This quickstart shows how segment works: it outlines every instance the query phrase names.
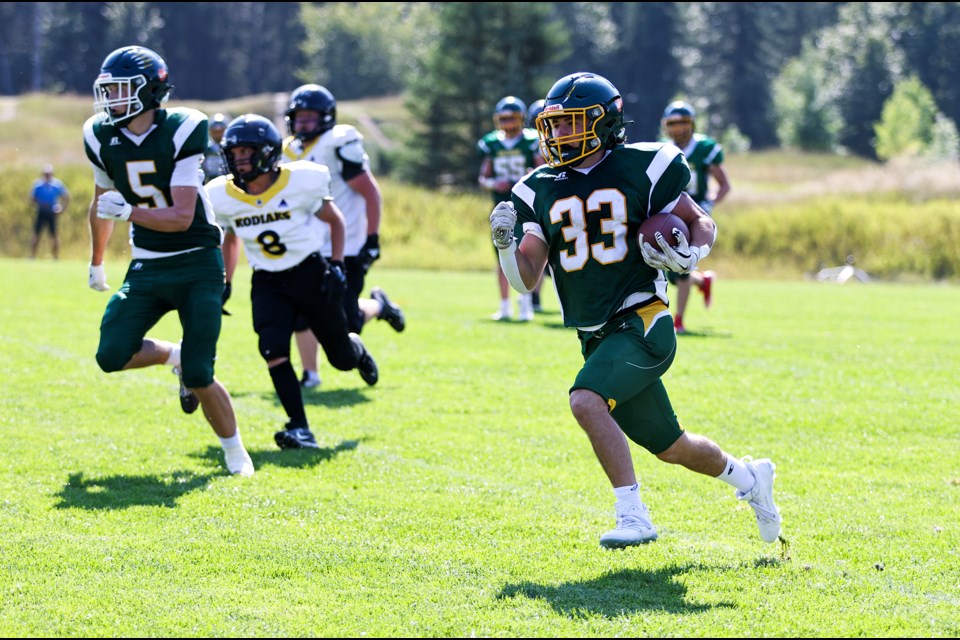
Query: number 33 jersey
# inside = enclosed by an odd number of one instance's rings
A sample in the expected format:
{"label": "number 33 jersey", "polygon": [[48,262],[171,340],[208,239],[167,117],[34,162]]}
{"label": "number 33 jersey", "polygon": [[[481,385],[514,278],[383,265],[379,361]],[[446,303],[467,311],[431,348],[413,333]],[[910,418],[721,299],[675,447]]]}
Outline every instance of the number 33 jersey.
{"label": "number 33 jersey", "polygon": [[249,194],[239,188],[226,175],[216,178],[204,186],[212,203],[218,223],[229,233],[235,233],[242,240],[249,263],[254,270],[282,271],[298,265],[311,254],[320,251],[326,234],[326,226],[314,215],[326,200],[332,199],[330,173],[326,166],[307,161],[297,161],[279,166],[279,177],[270,188],[258,195]]}
{"label": "number 33 jersey", "polygon": [[598,164],[585,170],[567,167],[550,168],[545,165],[523,178],[512,190],[512,199],[518,214],[517,237],[529,234],[539,237],[548,247],[548,258],[562,310],[565,327],[598,326],[611,318],[633,294],[653,294],[667,302],[666,280],[661,272],[647,265],[643,259],[637,238],[640,223],[654,213],[672,210],[689,180],[689,168],[679,149],[671,144],[638,143],[615,147]]}

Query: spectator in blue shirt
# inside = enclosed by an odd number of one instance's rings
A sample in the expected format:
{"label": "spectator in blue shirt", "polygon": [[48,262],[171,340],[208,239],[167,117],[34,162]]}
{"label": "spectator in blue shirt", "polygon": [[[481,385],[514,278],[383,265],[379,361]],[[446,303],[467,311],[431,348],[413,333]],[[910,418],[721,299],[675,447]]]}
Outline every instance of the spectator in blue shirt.
{"label": "spectator in blue shirt", "polygon": [[31,260],[36,257],[41,231],[47,227],[52,238],[54,259],[59,259],[59,238],[57,232],[57,219],[68,205],[70,197],[69,191],[61,181],[53,176],[53,165],[45,164],[42,168],[42,178],[34,181],[31,193],[31,199],[36,208],[36,217],[33,237],[31,243]]}

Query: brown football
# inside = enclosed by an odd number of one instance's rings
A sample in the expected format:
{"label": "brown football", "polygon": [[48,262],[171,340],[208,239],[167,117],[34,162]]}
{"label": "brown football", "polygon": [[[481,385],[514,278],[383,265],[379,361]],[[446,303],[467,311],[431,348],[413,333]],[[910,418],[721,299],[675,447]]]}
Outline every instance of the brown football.
{"label": "brown football", "polygon": [[[688,241],[690,240],[690,233],[687,224],[679,217],[671,213],[663,213],[661,212],[649,217],[641,223],[638,233],[638,247],[644,242],[650,243],[653,248],[659,251],[660,247],[655,238],[655,234],[658,230],[670,245],[675,247],[678,243],[672,231],[674,228],[679,229]],[[639,238],[642,234],[642,240]]]}

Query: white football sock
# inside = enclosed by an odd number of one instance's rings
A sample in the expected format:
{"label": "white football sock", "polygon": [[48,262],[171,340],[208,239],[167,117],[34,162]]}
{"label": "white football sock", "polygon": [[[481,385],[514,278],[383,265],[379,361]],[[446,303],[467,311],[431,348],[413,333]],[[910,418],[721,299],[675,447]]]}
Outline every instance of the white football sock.
{"label": "white football sock", "polygon": [[228,469],[232,474],[244,476],[252,476],[255,472],[252,460],[243,445],[238,431],[233,437],[227,438],[219,438],[223,447],[225,455],[225,462]]}
{"label": "white football sock", "polygon": [[238,429],[234,436],[227,438],[220,437],[218,436],[224,450],[228,450],[232,449],[243,448],[243,445],[239,431]]}
{"label": "white football sock", "polygon": [[613,489],[615,496],[617,502],[628,502],[640,506],[642,503],[639,490],[639,483],[636,483],[630,486],[618,487]]}
{"label": "white football sock", "polygon": [[741,460],[725,453],[726,463],[723,473],[715,477],[736,488],[744,494],[749,492],[754,487],[755,479],[752,473]]}
{"label": "white football sock", "polygon": [[171,366],[179,367],[181,363],[181,347],[179,344],[173,346],[170,354],[165,364]]}

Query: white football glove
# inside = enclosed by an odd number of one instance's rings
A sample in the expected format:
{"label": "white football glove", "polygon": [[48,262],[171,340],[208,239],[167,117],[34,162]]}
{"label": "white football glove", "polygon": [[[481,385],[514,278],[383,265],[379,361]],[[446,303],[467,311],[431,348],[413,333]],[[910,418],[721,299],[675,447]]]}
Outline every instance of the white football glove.
{"label": "white football glove", "polygon": [[105,270],[103,265],[91,265],[89,267],[89,271],[88,286],[97,291],[105,291],[110,288],[106,281],[106,277]]}
{"label": "white football glove", "polygon": [[691,247],[683,233],[674,228],[673,233],[678,242],[678,247],[671,247],[659,231],[653,235],[660,248],[660,252],[648,241],[644,239],[641,246],[641,253],[644,260],[648,265],[658,269],[668,270],[680,274],[689,273],[695,269],[701,258],[701,248],[695,246]]}
{"label": "white football glove", "polygon": [[97,215],[100,219],[127,221],[131,215],[132,207],[119,192],[112,190],[104,193],[98,198]]}
{"label": "white football glove", "polygon": [[508,201],[504,201],[497,204],[490,215],[490,220],[493,242],[497,249],[506,249],[510,246],[514,239],[514,231],[517,219],[517,214],[512,202]]}

